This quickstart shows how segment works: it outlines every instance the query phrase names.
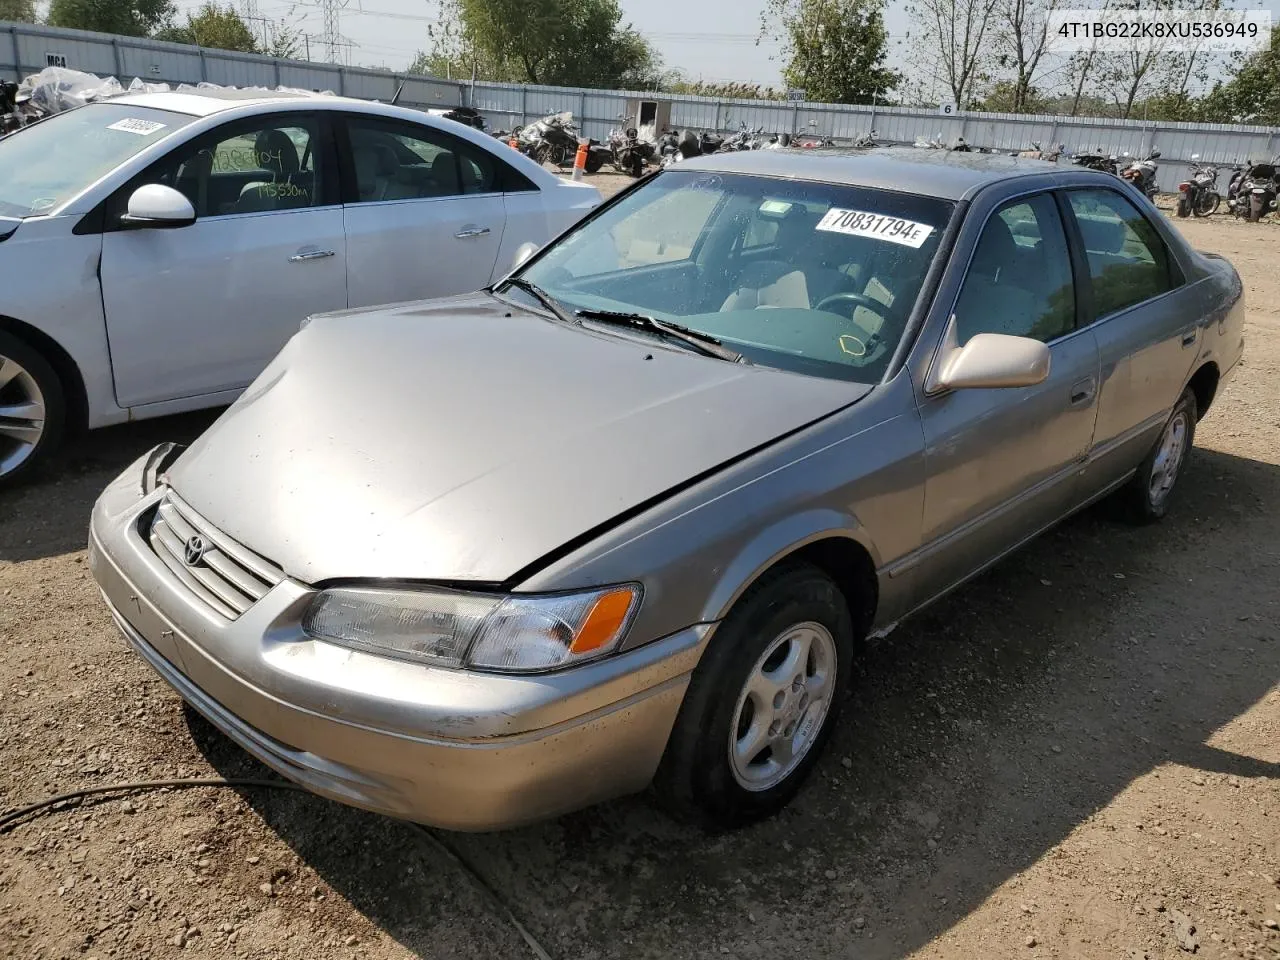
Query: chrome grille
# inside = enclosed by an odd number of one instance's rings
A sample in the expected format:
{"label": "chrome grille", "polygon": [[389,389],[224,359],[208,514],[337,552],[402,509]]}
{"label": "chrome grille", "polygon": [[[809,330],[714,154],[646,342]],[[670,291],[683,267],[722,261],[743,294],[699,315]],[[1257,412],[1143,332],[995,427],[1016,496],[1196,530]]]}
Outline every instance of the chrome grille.
{"label": "chrome grille", "polygon": [[[161,501],[154,515],[148,537],[153,550],[159,558],[190,591],[220,615],[230,620],[235,620],[284,578],[282,571],[217,530],[170,490]],[[199,537],[205,548],[195,563],[187,563],[187,547],[193,537]]]}

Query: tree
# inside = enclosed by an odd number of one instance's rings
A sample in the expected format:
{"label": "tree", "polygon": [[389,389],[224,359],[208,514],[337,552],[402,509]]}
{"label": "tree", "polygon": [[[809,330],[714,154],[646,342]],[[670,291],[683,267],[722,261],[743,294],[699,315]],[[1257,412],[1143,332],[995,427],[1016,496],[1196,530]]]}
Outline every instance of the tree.
{"label": "tree", "polygon": [[782,76],[788,86],[802,88],[807,100],[844,103],[866,103],[883,100],[901,79],[900,74],[886,68],[887,36],[883,18],[884,0],[767,0],[762,20],[761,36],[772,33],[780,25],[787,39],[783,54],[788,60]]}
{"label": "tree", "polygon": [[430,32],[434,47],[415,61],[414,67],[439,75],[469,77],[473,73],[490,79],[544,84],[599,87],[620,86],[651,86],[661,78],[661,59],[638,32],[623,23],[618,0],[445,0],[441,28]]}
{"label": "tree", "polygon": [[974,96],[974,87],[982,77],[984,65],[989,58],[989,32],[999,0],[911,0],[907,8],[919,26],[915,44],[922,62],[933,67],[937,75],[946,85],[954,102],[962,109],[967,109]]}
{"label": "tree", "polygon": [[46,21],[52,26],[64,27],[131,36],[149,36],[155,31],[168,25],[176,13],[172,0],[51,0]]}
{"label": "tree", "polygon": [[253,53],[259,52],[258,44],[249,28],[230,5],[223,9],[213,2],[206,2],[195,15],[189,14],[185,26],[171,26],[155,32],[156,39],[185,43],[211,48]]}
{"label": "tree", "polygon": [[1013,78],[1008,87],[1008,112],[1020,113],[1034,112],[1032,101],[1036,95],[1035,85],[1049,43],[1048,30],[1049,17],[1062,5],[1063,0],[1000,0],[996,12],[997,21],[995,35],[999,66],[1012,70]]}
{"label": "tree", "polygon": [[0,20],[33,23],[37,21],[36,12],[34,0],[0,0]]}
{"label": "tree", "polygon": [[1280,126],[1280,25],[1272,28],[1269,47],[1249,55],[1229,81],[1216,86],[1200,105],[1201,120],[1220,123],[1233,122],[1257,125]]}
{"label": "tree", "polygon": [[283,20],[267,21],[265,28],[266,41],[259,51],[268,56],[287,59],[298,59],[302,57],[306,41],[302,29]]}

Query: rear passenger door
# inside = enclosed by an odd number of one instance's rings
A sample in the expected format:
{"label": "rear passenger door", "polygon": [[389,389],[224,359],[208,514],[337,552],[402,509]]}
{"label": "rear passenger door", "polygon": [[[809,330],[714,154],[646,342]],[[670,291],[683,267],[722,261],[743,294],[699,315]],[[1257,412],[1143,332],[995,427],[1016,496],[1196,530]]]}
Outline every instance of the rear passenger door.
{"label": "rear passenger door", "polygon": [[1177,263],[1154,225],[1120,192],[1106,188],[1067,190],[1065,205],[1088,267],[1088,284],[1083,292],[1087,314],[1098,343],[1101,363],[1101,386],[1094,448],[1085,478],[1089,487],[1100,490],[1136,467],[1150,450],[1186,382],[1199,348],[1201,312],[1195,289],[1185,284]]}
{"label": "rear passenger door", "polygon": [[507,222],[497,162],[489,153],[434,127],[395,119],[351,114],[344,117],[345,137],[340,140],[345,155],[344,218],[348,249],[348,301],[350,307],[441,297],[477,291],[490,283]]}

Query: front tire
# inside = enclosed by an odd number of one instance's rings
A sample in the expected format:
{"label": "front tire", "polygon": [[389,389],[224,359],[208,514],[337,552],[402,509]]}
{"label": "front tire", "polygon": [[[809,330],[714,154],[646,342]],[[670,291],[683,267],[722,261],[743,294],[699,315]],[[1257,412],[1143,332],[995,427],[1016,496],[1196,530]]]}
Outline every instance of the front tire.
{"label": "front tire", "polygon": [[1214,190],[1204,190],[1198,195],[1192,211],[1196,217],[1209,217],[1218,211],[1221,201],[1221,196]]}
{"label": "front tire", "polygon": [[1180,193],[1176,204],[1175,213],[1178,218],[1185,218],[1189,215],[1190,207],[1186,193]]}
{"label": "front tire", "polygon": [[808,563],[793,563],[767,573],[745,593],[715,633],[692,678],[653,785],[661,804],[675,818],[716,830],[741,826],[774,814],[793,797],[818,760],[837,721],[842,694],[847,687],[854,646],[854,622],[843,594],[827,575]]}
{"label": "front tire", "polygon": [[1252,195],[1249,197],[1248,218],[1249,222],[1257,223],[1264,214],[1264,198],[1259,195]]}
{"label": "front tire", "polygon": [[1194,393],[1187,388],[1176,404],[1159,438],[1131,481],[1121,492],[1121,498],[1127,517],[1133,522],[1141,524],[1156,522],[1165,516],[1177,483],[1193,446],[1197,416],[1197,405]]}
{"label": "front tire", "polygon": [[0,331],[0,486],[11,482],[44,460],[60,443],[65,425],[66,412],[64,394],[60,379],[45,359],[24,341],[4,331]]}

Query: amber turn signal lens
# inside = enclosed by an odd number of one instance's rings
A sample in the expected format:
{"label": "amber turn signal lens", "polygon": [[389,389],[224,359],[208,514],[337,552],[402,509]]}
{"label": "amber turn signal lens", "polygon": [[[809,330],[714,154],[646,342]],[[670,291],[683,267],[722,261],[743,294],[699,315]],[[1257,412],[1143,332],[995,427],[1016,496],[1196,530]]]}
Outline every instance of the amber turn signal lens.
{"label": "amber turn signal lens", "polygon": [[568,648],[572,654],[579,655],[591,652],[611,642],[625,624],[635,598],[635,593],[628,589],[618,589],[603,595],[596,601]]}

